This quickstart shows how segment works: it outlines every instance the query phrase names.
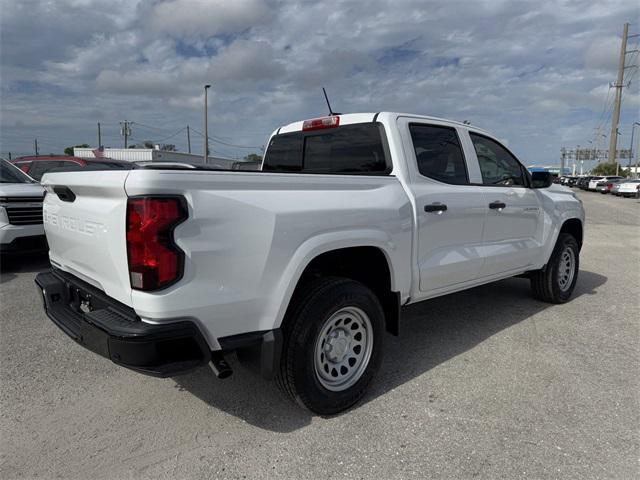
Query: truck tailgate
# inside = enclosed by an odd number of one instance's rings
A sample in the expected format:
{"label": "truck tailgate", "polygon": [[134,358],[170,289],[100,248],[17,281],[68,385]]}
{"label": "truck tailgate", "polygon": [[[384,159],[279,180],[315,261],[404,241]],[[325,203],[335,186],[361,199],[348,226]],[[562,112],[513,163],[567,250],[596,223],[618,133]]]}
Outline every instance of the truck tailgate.
{"label": "truck tailgate", "polygon": [[41,182],[47,190],[43,208],[44,227],[50,250],[49,256],[53,266],[70,273],[104,291],[107,295],[127,305],[131,305],[131,295],[126,246],[126,219],[127,197],[124,186],[126,178],[130,171],[110,171],[64,172],[46,174]]}

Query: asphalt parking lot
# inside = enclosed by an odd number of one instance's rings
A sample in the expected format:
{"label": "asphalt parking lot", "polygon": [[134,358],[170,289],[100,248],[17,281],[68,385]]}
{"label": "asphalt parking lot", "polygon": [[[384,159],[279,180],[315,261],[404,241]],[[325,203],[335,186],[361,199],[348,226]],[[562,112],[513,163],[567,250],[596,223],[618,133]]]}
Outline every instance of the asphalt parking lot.
{"label": "asphalt parking lot", "polygon": [[547,305],[531,298],[527,279],[511,279],[410,307],[405,313],[400,338],[388,337],[384,365],[364,402],[344,414],[330,418],[315,417],[292,404],[272,384],[238,367],[228,380],[217,380],[206,367],[180,378],[153,379],[122,369],[76,345],[45,317],[33,281],[35,273],[47,267],[46,257],[26,258],[3,263],[0,290],[1,313],[0,330],[0,434],[2,478],[382,478],[563,478],[639,478],[640,430],[640,201],[580,192],[587,211],[587,228],[581,258],[581,271],[573,300],[564,305]]}

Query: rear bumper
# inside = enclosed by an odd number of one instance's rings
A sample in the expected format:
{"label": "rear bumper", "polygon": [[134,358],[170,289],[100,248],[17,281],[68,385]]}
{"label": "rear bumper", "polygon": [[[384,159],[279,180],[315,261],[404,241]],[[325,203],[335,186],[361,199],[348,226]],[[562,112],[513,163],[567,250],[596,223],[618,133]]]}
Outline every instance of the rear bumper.
{"label": "rear bumper", "polygon": [[111,360],[117,364],[144,374],[161,377],[166,377],[188,372],[201,365],[208,363],[212,354],[198,327],[192,322],[184,321],[161,325],[155,325],[142,322],[131,308],[116,301],[94,287],[60,270],[53,269],[37,275],[35,281],[41,291],[46,314],[60,329],[75,341],[89,350]]}

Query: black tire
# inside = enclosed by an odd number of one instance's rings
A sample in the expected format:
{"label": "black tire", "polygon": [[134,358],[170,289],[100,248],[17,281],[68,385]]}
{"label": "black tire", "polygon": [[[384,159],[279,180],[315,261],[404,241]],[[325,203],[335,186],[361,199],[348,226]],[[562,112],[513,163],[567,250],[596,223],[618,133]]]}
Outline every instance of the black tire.
{"label": "black tire", "polygon": [[[545,302],[558,304],[567,302],[570,298],[575,286],[578,277],[579,267],[579,247],[577,241],[572,235],[562,232],[559,236],[546,268],[535,273],[531,278],[531,286],[534,297]],[[562,254],[569,248],[573,253],[573,276],[571,282],[563,289],[559,277],[559,270],[561,267]]]}
{"label": "black tire", "polygon": [[[286,316],[283,329],[284,339],[280,370],[276,378],[279,387],[297,403],[315,413],[322,415],[332,415],[348,409],[362,398],[381,364],[384,335],[384,314],[378,299],[372,291],[361,283],[348,279],[336,277],[326,277],[311,280],[295,294]],[[368,363],[362,363],[364,370],[358,380],[351,386],[341,391],[332,391],[323,386],[316,371],[315,358],[318,339],[330,317],[342,309],[352,307],[359,309],[367,315],[371,325],[372,347]]]}

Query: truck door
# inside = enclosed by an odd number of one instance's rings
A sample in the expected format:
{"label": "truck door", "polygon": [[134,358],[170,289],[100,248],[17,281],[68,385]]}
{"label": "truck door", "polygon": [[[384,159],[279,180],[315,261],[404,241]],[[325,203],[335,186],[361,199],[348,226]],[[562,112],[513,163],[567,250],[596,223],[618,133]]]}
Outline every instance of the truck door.
{"label": "truck door", "polygon": [[482,255],[482,237],[485,218],[487,211],[483,187],[470,184],[469,171],[457,129],[448,124],[402,117],[398,119],[408,166],[408,177],[415,201],[417,232],[417,261],[419,273],[419,288],[421,292],[438,293],[475,279],[479,276],[484,259]]}
{"label": "truck door", "polygon": [[528,176],[524,167],[511,152],[494,139],[478,133],[469,132],[469,136],[474,147],[487,199],[487,212],[483,240],[484,245],[483,250],[486,260],[481,272],[481,277],[521,271],[534,264],[541,252],[542,245],[538,238],[538,234],[541,230],[542,211],[536,191],[528,186]]}

